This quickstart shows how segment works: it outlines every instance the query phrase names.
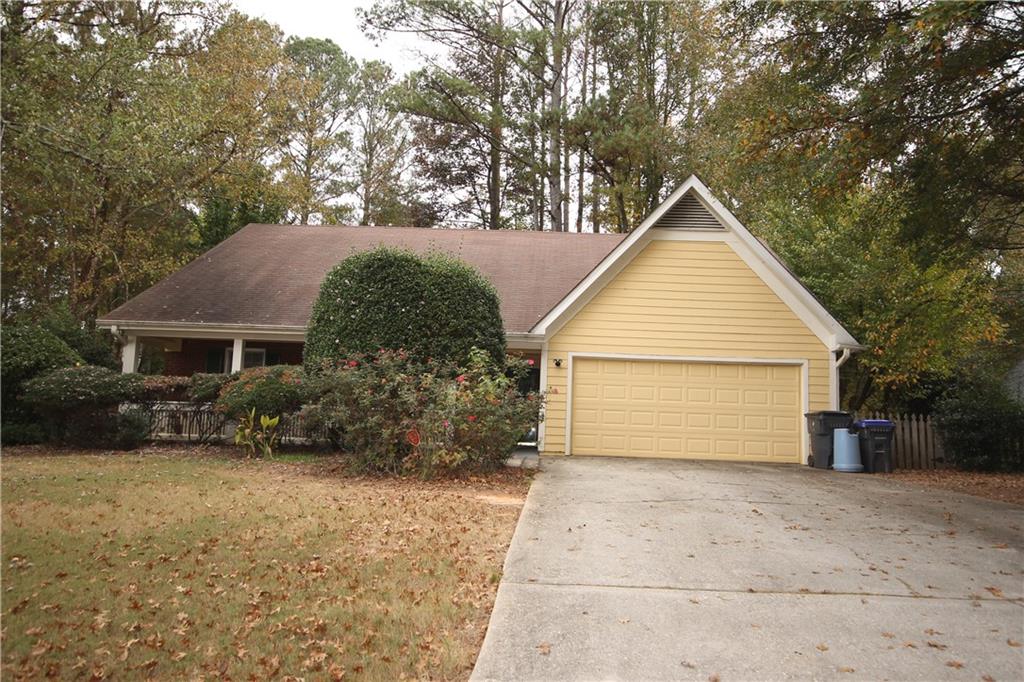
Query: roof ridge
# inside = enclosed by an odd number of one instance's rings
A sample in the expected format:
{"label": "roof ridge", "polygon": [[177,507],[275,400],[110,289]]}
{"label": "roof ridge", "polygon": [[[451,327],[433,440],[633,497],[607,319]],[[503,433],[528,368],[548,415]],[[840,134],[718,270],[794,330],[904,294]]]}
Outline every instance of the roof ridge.
{"label": "roof ridge", "polygon": [[318,224],[247,223],[242,229],[249,227],[311,228],[316,229],[322,228],[337,229],[380,230],[404,230],[422,232],[451,233],[465,234],[469,233],[551,235],[598,237],[625,237],[627,233],[591,232],[579,232],[540,230],[499,229],[495,230],[483,228],[464,228],[440,226],[435,227],[395,226],[374,226],[339,224]]}

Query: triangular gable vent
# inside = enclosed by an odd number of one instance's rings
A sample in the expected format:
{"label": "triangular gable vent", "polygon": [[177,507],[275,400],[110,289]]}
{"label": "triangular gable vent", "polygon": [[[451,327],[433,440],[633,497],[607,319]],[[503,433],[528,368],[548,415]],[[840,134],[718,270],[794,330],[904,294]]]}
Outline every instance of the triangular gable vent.
{"label": "triangular gable vent", "polygon": [[716,219],[695,194],[691,191],[687,193],[680,199],[666,212],[660,217],[654,227],[672,229],[725,229],[723,224]]}

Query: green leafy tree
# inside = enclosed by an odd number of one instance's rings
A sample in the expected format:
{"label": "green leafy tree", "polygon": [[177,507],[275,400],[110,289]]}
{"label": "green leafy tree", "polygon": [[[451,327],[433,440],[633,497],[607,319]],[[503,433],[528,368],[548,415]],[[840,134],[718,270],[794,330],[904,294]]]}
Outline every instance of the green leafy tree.
{"label": "green leafy tree", "polygon": [[279,32],[268,24],[228,13],[222,5],[152,0],[132,3],[112,3],[99,1],[30,3],[15,0],[3,3],[2,58],[4,69],[2,107],[4,176],[3,215],[3,302],[5,317],[25,307],[66,300],[77,319],[93,319],[178,267],[189,252],[189,205],[215,179],[242,159],[260,158],[278,136],[281,89]]}
{"label": "green leafy tree", "polygon": [[404,177],[411,161],[411,135],[396,102],[395,91],[395,77],[390,67],[380,61],[362,62],[358,71],[354,111],[355,139],[351,155],[355,175],[355,194],[358,199],[359,225],[413,225],[432,224],[429,215],[417,211],[418,206],[413,189]]}
{"label": "green leafy tree", "polygon": [[306,224],[315,219],[325,223],[339,221],[348,216],[347,208],[338,201],[351,189],[344,167],[345,155],[351,147],[351,138],[347,126],[352,116],[357,66],[354,60],[331,40],[291,37],[284,46],[290,73],[297,84],[289,104],[292,120],[280,155],[279,166],[283,175],[282,180],[292,198],[291,217],[300,224]]}
{"label": "green leafy tree", "polygon": [[869,172],[880,173],[903,187],[908,208],[902,219],[903,237],[918,240],[924,257],[933,258],[949,245],[964,243],[993,250],[1024,249],[1021,206],[1024,201],[1024,65],[1019,48],[1024,40],[1024,6],[1013,2],[952,3],[912,0],[908,2],[839,3],[738,3],[736,17],[745,24],[752,49],[749,67],[752,81],[761,81],[759,112],[742,121],[740,136],[751,155],[783,156],[795,153],[828,170],[831,180],[823,191],[842,191],[860,184]]}

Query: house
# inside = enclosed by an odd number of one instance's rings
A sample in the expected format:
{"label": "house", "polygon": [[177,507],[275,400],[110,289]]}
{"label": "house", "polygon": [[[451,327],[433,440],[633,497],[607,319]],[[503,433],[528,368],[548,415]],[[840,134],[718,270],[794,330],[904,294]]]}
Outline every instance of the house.
{"label": "house", "polygon": [[479,269],[498,289],[509,348],[537,360],[539,386],[547,393],[546,418],[540,430],[540,449],[546,455],[564,454],[693,458],[794,463],[808,460],[808,441],[802,413],[838,407],[838,368],[859,345],[769,249],[738,222],[696,177],[691,177],[628,236],[504,231],[431,230],[416,228],[318,227],[251,225],[98,321],[123,340],[123,371],[134,371],[141,343],[163,348],[168,372],[231,371],[256,365],[300,362],[305,327],[322,278],[331,267],[350,254],[380,245],[450,252]]}

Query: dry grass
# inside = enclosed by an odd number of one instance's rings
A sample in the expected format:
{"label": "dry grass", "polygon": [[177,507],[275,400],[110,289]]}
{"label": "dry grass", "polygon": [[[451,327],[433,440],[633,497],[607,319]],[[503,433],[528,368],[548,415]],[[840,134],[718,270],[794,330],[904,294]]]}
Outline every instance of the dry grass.
{"label": "dry grass", "polygon": [[1024,506],[1024,473],[1006,473],[968,472],[942,469],[944,470],[899,470],[883,476],[905,483],[949,490]]}
{"label": "dry grass", "polygon": [[434,483],[407,480],[356,478],[337,473],[331,459],[314,458],[286,463],[239,460],[225,450],[202,451],[156,448],[129,454],[50,453],[38,450],[9,448],[4,451],[2,478],[3,677],[118,678],[338,678],[351,674],[370,679],[465,678],[471,669],[485,630],[505,553],[521,506],[529,481],[520,471]]}

